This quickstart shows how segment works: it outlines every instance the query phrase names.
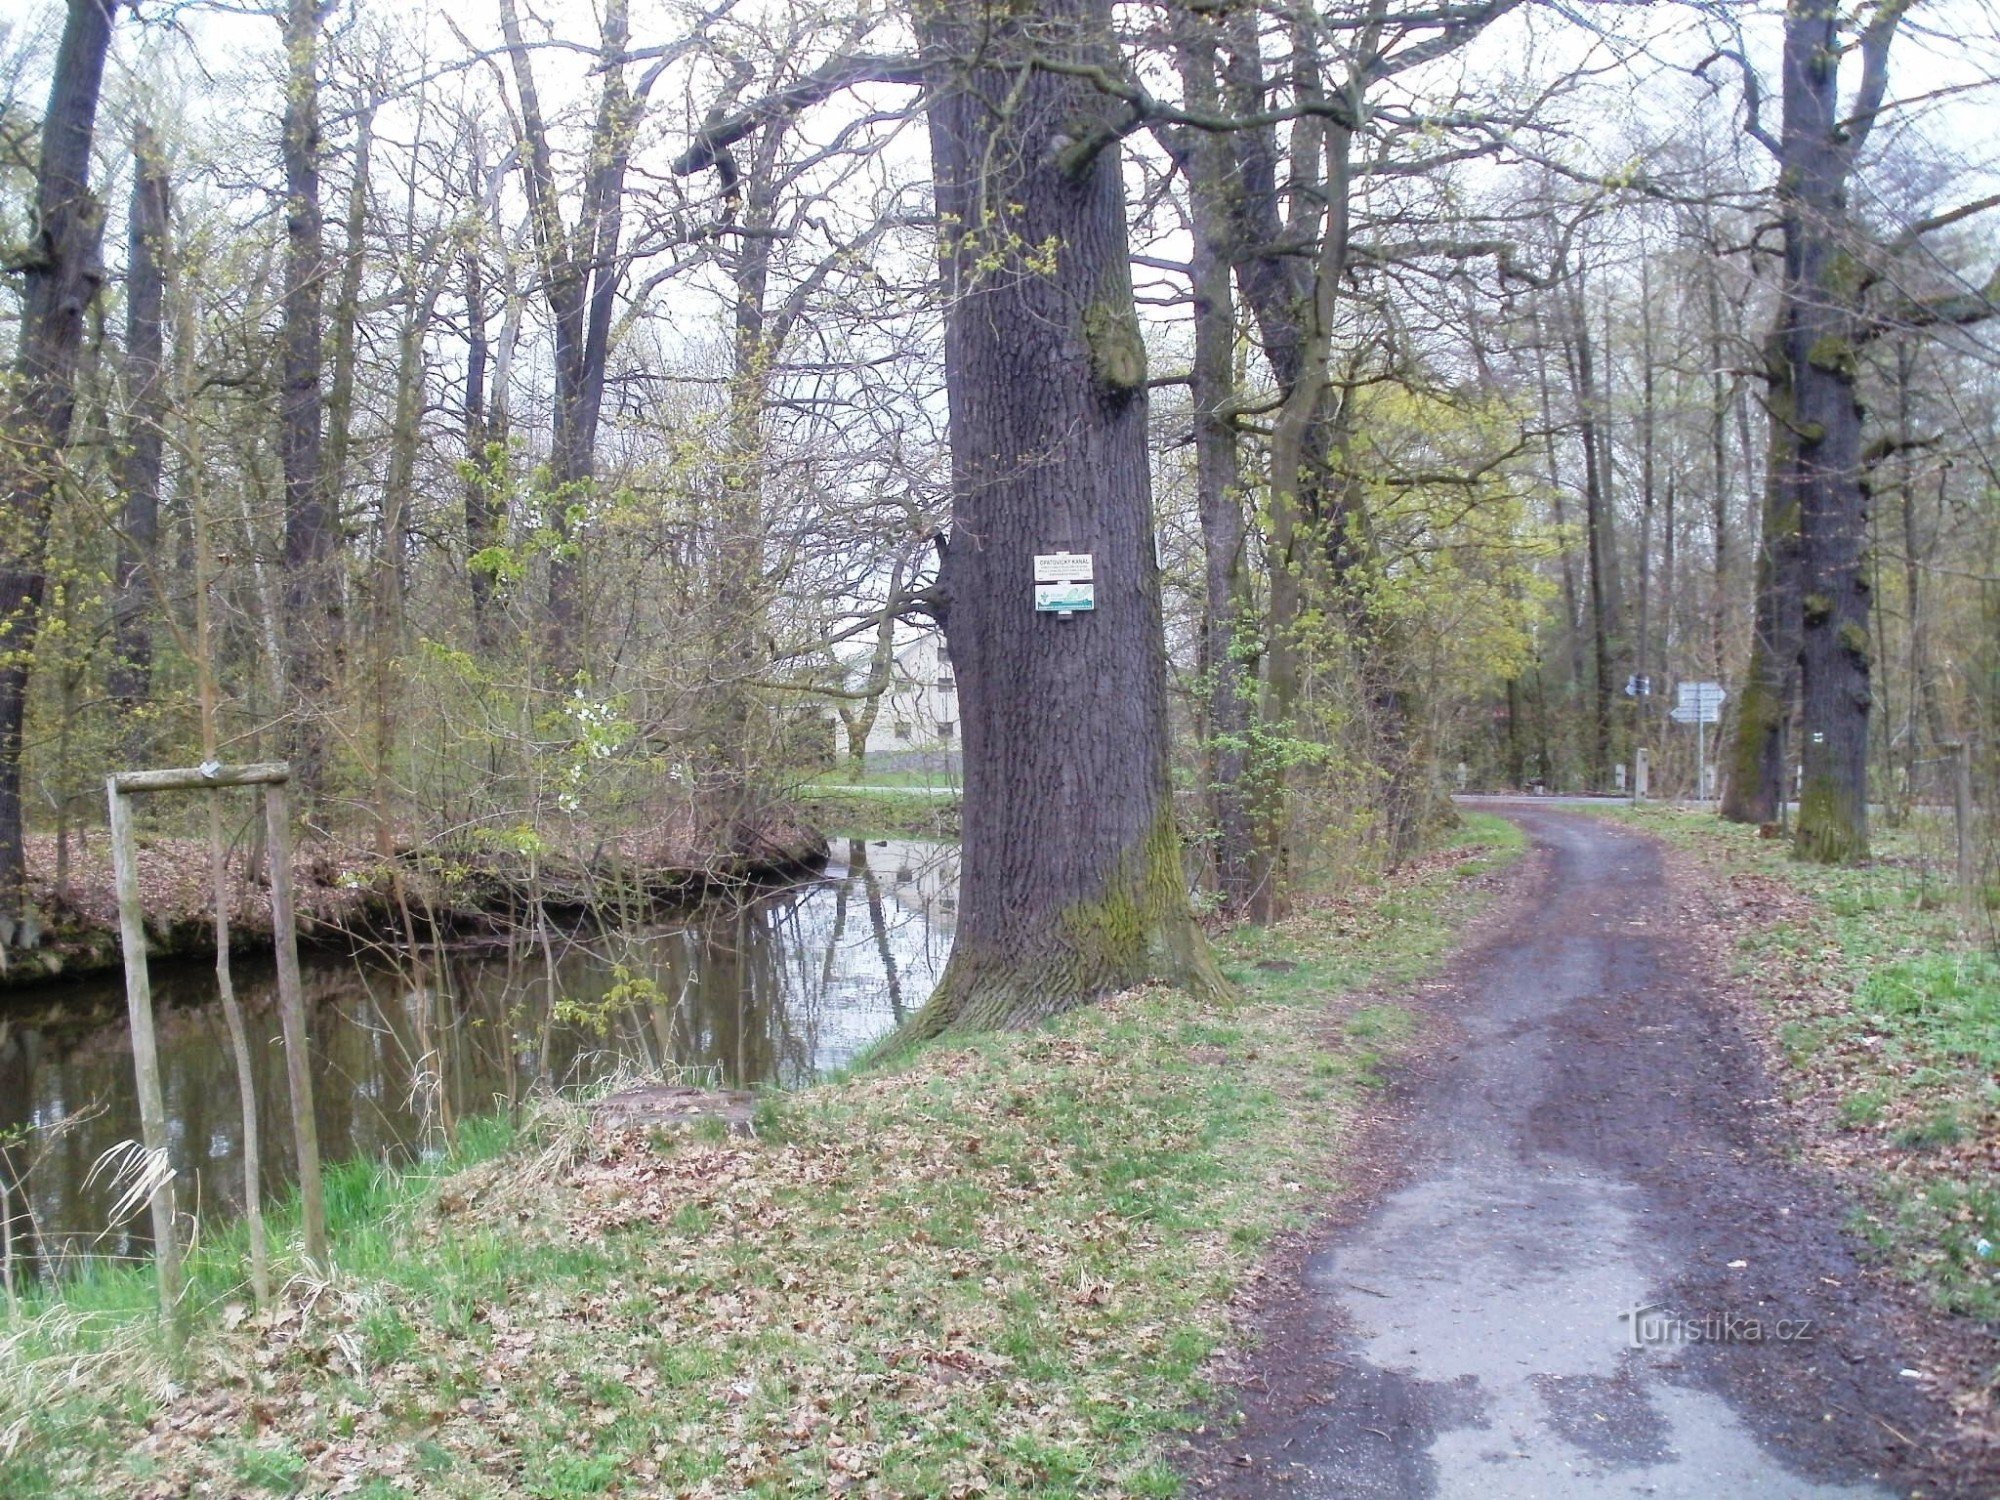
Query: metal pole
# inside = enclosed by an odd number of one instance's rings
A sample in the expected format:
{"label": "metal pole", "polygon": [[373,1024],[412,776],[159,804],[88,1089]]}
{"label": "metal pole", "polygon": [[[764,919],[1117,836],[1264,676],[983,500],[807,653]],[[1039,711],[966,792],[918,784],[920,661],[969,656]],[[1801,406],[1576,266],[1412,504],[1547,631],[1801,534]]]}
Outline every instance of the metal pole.
{"label": "metal pole", "polygon": [[142,1144],[150,1159],[147,1170],[158,1173],[150,1201],[156,1271],[162,1315],[177,1339],[181,1326],[181,1265],[175,1225],[176,1213],[173,1179],[168,1162],[168,1136],[150,991],[143,913],[129,801],[115,776],[107,779],[109,820],[134,1069],[141,1120]]}

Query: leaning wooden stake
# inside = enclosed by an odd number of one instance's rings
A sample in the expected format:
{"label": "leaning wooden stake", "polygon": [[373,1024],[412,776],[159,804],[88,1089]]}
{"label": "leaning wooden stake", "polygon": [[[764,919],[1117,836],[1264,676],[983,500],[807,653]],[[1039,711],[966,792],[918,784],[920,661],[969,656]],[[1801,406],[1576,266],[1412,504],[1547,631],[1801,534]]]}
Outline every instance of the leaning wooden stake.
{"label": "leaning wooden stake", "polygon": [[175,1225],[175,1194],[171,1172],[157,1169],[168,1159],[168,1137],[147,966],[147,947],[129,799],[121,787],[121,777],[113,776],[107,782],[110,828],[133,1057],[141,1119],[142,1143],[157,1174],[150,1202],[155,1251],[154,1256],[163,1318],[177,1334],[181,1327],[181,1265]]}
{"label": "leaning wooden stake", "polygon": [[272,914],[277,963],[280,1016],[285,1043],[287,1080],[292,1115],[304,1229],[304,1247],[307,1258],[324,1266],[327,1254],[325,1205],[309,1057],[304,1001],[297,947],[292,878],[292,850],[286,790],[282,781],[266,784],[265,799]]}
{"label": "leaning wooden stake", "polygon": [[261,1310],[272,1300],[268,1240],[262,1206],[261,1159],[261,1124],[246,1023],[233,986],[231,955],[230,893],[219,794],[211,793],[208,810],[209,853],[216,950],[215,969],[237,1080],[243,1134],[244,1210],[249,1233],[252,1290],[256,1306]]}
{"label": "leaning wooden stake", "polygon": [[[243,1203],[249,1238],[251,1283],[255,1304],[261,1311],[271,1303],[271,1284],[268,1239],[262,1203],[262,1144],[259,1102],[245,1017],[234,990],[231,958],[230,885],[219,789],[206,795],[211,888],[214,911],[215,970],[236,1076],[242,1128]],[[213,556],[208,536],[204,501],[197,485],[190,495],[195,530],[196,570],[196,657],[199,673],[200,724],[204,766],[218,764],[217,691],[210,608]]]}

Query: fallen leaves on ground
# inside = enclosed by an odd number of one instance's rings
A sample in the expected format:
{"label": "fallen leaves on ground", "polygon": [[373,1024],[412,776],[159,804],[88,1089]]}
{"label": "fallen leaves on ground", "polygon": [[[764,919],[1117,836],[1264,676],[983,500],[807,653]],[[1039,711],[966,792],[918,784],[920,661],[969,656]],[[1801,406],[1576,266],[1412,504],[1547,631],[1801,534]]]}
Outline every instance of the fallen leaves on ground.
{"label": "fallen leaves on ground", "polygon": [[[1240,1288],[1272,1235],[1300,1223],[1339,1172],[1338,1149],[1376,1055],[1322,1018],[1345,985],[1414,974],[1440,954],[1473,903],[1460,852],[1414,866],[1376,892],[1327,898],[1237,951],[1244,998],[1221,1008],[1157,987],[1120,995],[1038,1032],[930,1048],[902,1067],[800,1092],[768,1107],[753,1138],[560,1122],[500,1160],[457,1173],[407,1205],[361,1269],[295,1281],[273,1317],[215,1316],[199,1341],[198,1372],[173,1388],[98,1391],[96,1408],[43,1419],[47,1492],[219,1497],[263,1489],[324,1495],[1033,1496],[1173,1493],[1160,1439],[1191,1421]],[[94,1436],[61,1445],[57,1420]]]}

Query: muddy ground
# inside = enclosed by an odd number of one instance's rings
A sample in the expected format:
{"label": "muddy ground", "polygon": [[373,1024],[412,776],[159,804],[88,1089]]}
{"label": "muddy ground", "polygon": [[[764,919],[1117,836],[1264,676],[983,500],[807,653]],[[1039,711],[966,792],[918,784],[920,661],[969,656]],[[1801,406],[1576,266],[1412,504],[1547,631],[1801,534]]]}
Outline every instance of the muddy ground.
{"label": "muddy ground", "polygon": [[1405,1077],[1360,1175],[1380,1187],[1341,1205],[1276,1263],[1249,1317],[1254,1350],[1229,1374],[1223,1410],[1188,1457],[1195,1493],[1247,1497],[1663,1497],[2000,1496],[2000,1454],[1978,1442],[1951,1403],[1969,1371],[1993,1368],[2000,1351],[1984,1331],[1927,1314],[1912,1293],[1860,1259],[1841,1186],[1799,1164],[1709,931],[1683,919],[1657,843],[1591,817],[1514,806],[1536,849],[1447,975],[1407,998],[1431,1015],[1440,1044]]}

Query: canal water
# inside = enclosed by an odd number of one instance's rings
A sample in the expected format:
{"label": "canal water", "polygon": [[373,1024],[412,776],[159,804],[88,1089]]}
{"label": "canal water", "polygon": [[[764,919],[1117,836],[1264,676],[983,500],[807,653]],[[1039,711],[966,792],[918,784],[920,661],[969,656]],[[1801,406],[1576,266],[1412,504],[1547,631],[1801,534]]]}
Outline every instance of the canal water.
{"label": "canal water", "polygon": [[[632,931],[525,934],[511,946],[427,955],[422,963],[308,957],[305,970],[320,1139],[325,1159],[407,1159],[442,1149],[450,1124],[468,1115],[507,1109],[540,1087],[574,1087],[625,1074],[677,1069],[689,1082],[797,1087],[850,1060],[926,1001],[951,946],[957,887],[957,847],[931,842],[835,840],[829,864],[816,877],[697,907]],[[107,1150],[140,1135],[121,976],[112,974],[0,1004],[0,1156],[17,1273],[91,1259],[140,1257],[148,1247],[144,1209],[113,1223],[118,1187],[92,1167]],[[241,1119],[233,1061],[209,963],[152,966],[163,1076],[180,1207],[208,1226],[237,1214],[243,1197]],[[268,963],[238,959],[234,976],[247,1013],[261,1109],[265,1193],[289,1186],[292,1153],[273,971]]]}

